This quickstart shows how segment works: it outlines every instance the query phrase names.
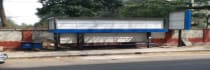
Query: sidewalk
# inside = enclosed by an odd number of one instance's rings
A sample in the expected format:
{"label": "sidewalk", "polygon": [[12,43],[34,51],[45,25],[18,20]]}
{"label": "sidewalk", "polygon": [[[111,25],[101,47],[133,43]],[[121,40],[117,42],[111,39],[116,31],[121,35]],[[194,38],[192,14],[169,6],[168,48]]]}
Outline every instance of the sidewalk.
{"label": "sidewalk", "polygon": [[204,46],[200,47],[182,47],[176,48],[178,47],[168,48],[151,48],[135,49],[119,49],[103,50],[89,50],[73,51],[56,51],[40,52],[26,52],[22,51],[10,52],[5,52],[8,54],[9,58],[9,59],[26,58],[36,58],[53,57],[63,57],[80,56],[93,56],[108,55],[112,55],[129,54],[137,54],[152,53],[156,53],[173,52],[186,52],[203,51],[210,51],[210,47],[207,47]]}

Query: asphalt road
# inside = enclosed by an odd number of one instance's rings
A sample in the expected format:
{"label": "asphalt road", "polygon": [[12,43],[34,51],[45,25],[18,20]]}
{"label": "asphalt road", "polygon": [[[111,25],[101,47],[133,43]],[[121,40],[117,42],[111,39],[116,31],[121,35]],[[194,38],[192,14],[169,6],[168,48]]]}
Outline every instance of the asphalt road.
{"label": "asphalt road", "polygon": [[[133,59],[134,61],[126,61],[128,60],[132,60],[132,59],[128,59],[110,60],[83,60],[68,60],[68,58],[65,58],[66,61],[63,60],[65,59],[62,59],[63,62],[59,61],[55,61],[55,59],[49,59],[42,61],[42,59],[36,59],[41,61],[38,63],[39,64],[33,62],[31,63],[27,63],[24,65],[24,60],[17,62],[17,65],[21,65],[21,61],[24,66],[22,68],[21,66],[19,67],[6,67],[11,64],[9,63],[11,62],[1,65],[1,66],[0,70],[210,70],[210,59],[209,54],[205,55],[198,55],[192,56],[194,55],[182,56],[166,56],[162,57],[162,56],[158,58],[159,57],[143,57]],[[52,61],[58,62],[57,65],[51,65],[47,66],[46,64],[50,64],[55,63]],[[185,59],[178,59],[176,58],[181,58],[183,57]],[[30,61],[30,59],[26,60],[25,61]],[[32,66],[33,67],[27,67],[27,64],[28,66]],[[39,66],[33,66],[34,65],[41,65]],[[160,60],[154,60],[156,59],[162,59]],[[69,64],[68,63],[72,62],[73,63]],[[4,65],[8,65],[6,66],[4,68]],[[106,62],[106,61],[110,61],[111,62]],[[68,62],[67,65],[65,62]],[[59,60],[61,60],[60,57]],[[141,58],[143,59],[141,60],[140,58]],[[41,62],[43,62],[43,63],[39,63]],[[166,60],[163,59],[165,58]],[[98,63],[93,63],[96,62]],[[117,57],[119,57],[118,55]],[[25,65],[26,67],[24,67]],[[77,63],[78,62],[80,63]]]}
{"label": "asphalt road", "polygon": [[191,60],[175,61],[166,61],[162,62],[164,61],[148,62],[139,62],[125,63],[121,63],[105,64],[101,64],[85,65],[72,65],[62,66],[46,67],[29,68],[25,68],[9,69],[0,69],[3,70],[210,70],[210,59],[205,59],[207,60]]}

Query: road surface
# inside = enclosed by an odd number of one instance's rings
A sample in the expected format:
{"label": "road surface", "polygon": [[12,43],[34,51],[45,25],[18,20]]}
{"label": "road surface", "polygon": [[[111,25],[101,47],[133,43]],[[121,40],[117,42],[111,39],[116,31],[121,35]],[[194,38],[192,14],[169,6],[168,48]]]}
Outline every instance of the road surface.
{"label": "road surface", "polygon": [[51,58],[47,58],[25,59],[11,59],[6,62],[8,63],[2,64],[0,66],[0,70],[210,70],[210,54],[208,53],[194,54],[172,54],[168,53],[170,54],[160,54],[136,55],[131,55],[105,56],[98,56],[78,57],[61,57]]}

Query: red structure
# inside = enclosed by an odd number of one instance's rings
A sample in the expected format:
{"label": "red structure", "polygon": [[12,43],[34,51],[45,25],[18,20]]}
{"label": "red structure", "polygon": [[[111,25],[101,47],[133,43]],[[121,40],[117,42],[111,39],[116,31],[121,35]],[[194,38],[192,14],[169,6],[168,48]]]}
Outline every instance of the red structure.
{"label": "red structure", "polygon": [[33,31],[31,30],[25,30],[21,33],[23,33],[22,36],[22,41],[25,42],[32,42],[32,35]]}

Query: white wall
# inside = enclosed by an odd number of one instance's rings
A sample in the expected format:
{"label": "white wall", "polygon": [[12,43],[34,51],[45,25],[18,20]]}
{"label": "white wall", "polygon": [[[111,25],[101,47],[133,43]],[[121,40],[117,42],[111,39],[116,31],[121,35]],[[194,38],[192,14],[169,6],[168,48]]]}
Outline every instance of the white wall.
{"label": "white wall", "polygon": [[62,44],[66,44],[77,43],[76,34],[60,34],[60,43]]}
{"label": "white wall", "polygon": [[0,31],[0,41],[21,41],[22,39],[22,32],[20,31]]}
{"label": "white wall", "polygon": [[97,43],[112,42],[141,42],[146,41],[146,33],[93,33],[91,34],[90,32],[89,34],[85,34],[85,42],[88,43]]}
{"label": "white wall", "polygon": [[184,30],[183,33],[183,37],[186,38],[202,38],[203,36],[203,30]]}
{"label": "white wall", "polygon": [[[87,33],[83,35],[85,36],[84,37],[85,43],[98,43],[113,42],[145,42],[146,40],[146,33]],[[76,34],[61,34],[60,37],[60,43],[63,44],[69,44],[78,42],[76,40]]]}
{"label": "white wall", "polygon": [[[182,37],[185,38],[202,38],[203,36],[203,30],[182,30]],[[175,30],[173,33],[173,38],[178,38],[178,30]]]}
{"label": "white wall", "polygon": [[32,36],[33,42],[42,42],[48,40],[49,40],[53,41],[54,39],[53,35],[54,37],[53,33],[49,33],[48,31],[33,31],[33,35]]}
{"label": "white wall", "polygon": [[165,37],[165,33],[163,32],[155,32],[153,33],[152,34],[152,38],[153,38],[156,39],[154,38],[159,39],[164,39]]}

